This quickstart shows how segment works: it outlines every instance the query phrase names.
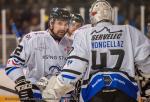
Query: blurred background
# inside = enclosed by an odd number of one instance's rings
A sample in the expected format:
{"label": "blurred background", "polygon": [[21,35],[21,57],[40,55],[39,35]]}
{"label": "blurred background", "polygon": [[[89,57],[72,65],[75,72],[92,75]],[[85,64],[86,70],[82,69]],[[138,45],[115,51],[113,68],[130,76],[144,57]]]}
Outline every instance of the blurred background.
{"label": "blurred background", "polygon": [[[6,60],[17,45],[15,32],[13,28],[14,23],[17,30],[17,33],[21,34],[25,34],[31,31],[42,30],[46,29],[47,27],[48,18],[49,14],[51,8],[56,7],[61,7],[69,9],[71,12],[76,13],[80,13],[83,17],[85,20],[86,24],[90,23],[89,20],[89,9],[94,0],[0,0],[0,12],[1,10],[0,19],[0,65],[5,64]],[[110,2],[114,9],[114,14],[115,24],[129,24],[133,26],[134,26],[140,30],[147,36],[149,36],[148,31],[148,23],[150,23],[150,0],[108,0],[106,1]]]}

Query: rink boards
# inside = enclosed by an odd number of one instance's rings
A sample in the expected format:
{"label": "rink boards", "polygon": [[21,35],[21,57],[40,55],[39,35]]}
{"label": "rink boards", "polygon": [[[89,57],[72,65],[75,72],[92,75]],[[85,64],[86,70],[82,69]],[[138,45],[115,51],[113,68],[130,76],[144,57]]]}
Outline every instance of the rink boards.
{"label": "rink boards", "polygon": [[17,95],[15,90],[14,89],[15,83],[14,85],[13,81],[6,76],[5,73],[4,69],[0,68],[0,102],[20,102],[18,99],[18,95]]}

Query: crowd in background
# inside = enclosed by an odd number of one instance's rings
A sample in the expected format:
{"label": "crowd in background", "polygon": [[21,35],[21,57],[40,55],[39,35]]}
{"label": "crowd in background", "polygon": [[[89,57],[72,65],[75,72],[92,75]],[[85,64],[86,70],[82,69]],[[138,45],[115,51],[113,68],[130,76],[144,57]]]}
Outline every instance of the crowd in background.
{"label": "crowd in background", "polygon": [[[80,7],[84,7],[85,9],[85,24],[91,23],[89,21],[89,9],[91,5],[95,0],[0,0],[0,12],[2,9],[6,9],[6,24],[7,22],[6,29],[6,33],[9,35],[14,34],[13,30],[12,29],[12,24],[15,23],[19,33],[24,34],[28,33],[28,32],[36,30],[40,30],[40,9],[43,8],[46,10],[45,22],[45,26],[47,26],[48,17],[50,12],[50,9],[54,7],[69,7],[71,8],[71,12],[75,13],[79,13],[79,9]],[[129,24],[138,28],[139,30],[140,28],[140,24],[141,20],[140,13],[140,6],[144,5],[145,7],[145,34],[149,34],[147,32],[149,31],[150,32],[150,0],[108,0],[114,8],[116,5],[119,9],[118,14],[118,23],[121,24]],[[16,39],[11,39],[11,38],[7,40],[7,55],[8,55],[12,52],[16,46]],[[0,13],[0,36],[2,33],[2,22],[1,18],[2,16]],[[0,39],[0,49],[2,49],[2,39]],[[0,54],[0,65],[2,62],[2,54]],[[149,23],[149,30],[147,29],[148,21]],[[0,53],[2,53],[2,50],[0,50]],[[150,33],[149,35],[149,39],[150,37]],[[10,56],[7,56],[7,57],[8,58]]]}
{"label": "crowd in background", "polygon": [[[89,23],[89,18],[88,11],[90,7],[91,3],[95,0],[0,0],[0,9],[6,9],[7,23],[7,34],[13,34],[11,25],[14,21],[16,23],[18,30],[21,33],[27,33],[32,30],[36,30],[40,29],[40,10],[41,8],[45,8],[46,10],[46,14],[48,15],[51,8],[56,7],[65,7],[69,6],[72,10],[72,12],[79,13],[79,9],[80,7],[84,7],[85,9],[85,23]],[[140,28],[140,6],[143,5],[146,7],[145,10],[145,28],[146,28],[148,22],[150,22],[150,5],[149,7],[150,1],[148,0],[107,0],[114,6],[112,7],[116,6],[119,7],[118,18],[118,23],[121,24],[129,24],[138,28],[139,30]],[[2,21],[0,20],[0,32],[2,32],[2,24],[1,26]],[[145,33],[146,31],[147,33],[147,29],[145,29]],[[0,14],[0,19],[1,19],[1,15]]]}

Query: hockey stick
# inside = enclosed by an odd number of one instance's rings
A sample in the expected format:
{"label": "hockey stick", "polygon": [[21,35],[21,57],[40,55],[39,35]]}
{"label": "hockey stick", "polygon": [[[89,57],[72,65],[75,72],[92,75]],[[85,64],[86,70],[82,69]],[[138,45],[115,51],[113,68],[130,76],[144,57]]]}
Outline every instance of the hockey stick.
{"label": "hockey stick", "polygon": [[[14,90],[4,86],[0,85],[0,89],[4,90],[9,92],[15,94],[15,95],[18,95],[18,93]],[[54,99],[38,99],[38,98],[33,98],[28,100],[29,102],[30,100],[35,100],[39,102],[44,102],[45,100],[54,100]],[[12,100],[19,100],[19,98],[16,97],[8,97],[7,96],[4,98],[4,100],[9,100],[12,101]],[[0,96],[0,98],[3,98]],[[24,100],[22,99],[22,101]],[[25,100],[25,99],[24,99]],[[56,99],[55,99],[56,100]],[[1,102],[1,101],[0,102]]]}
{"label": "hockey stick", "polygon": [[0,85],[0,89],[13,93],[16,94],[18,93],[14,90],[4,86]]}
{"label": "hockey stick", "polygon": [[13,33],[17,34],[16,35],[16,36],[18,43],[20,42],[22,38],[22,34],[18,32],[20,31],[17,30],[16,24],[13,22],[11,25]]}

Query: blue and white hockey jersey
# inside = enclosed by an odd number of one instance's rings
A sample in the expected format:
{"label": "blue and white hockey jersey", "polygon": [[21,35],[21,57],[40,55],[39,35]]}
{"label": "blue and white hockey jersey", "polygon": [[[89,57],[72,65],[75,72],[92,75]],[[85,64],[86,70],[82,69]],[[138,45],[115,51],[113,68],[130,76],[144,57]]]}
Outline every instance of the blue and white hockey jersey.
{"label": "blue and white hockey jersey", "polygon": [[6,68],[6,74],[14,81],[21,76],[24,75],[23,71],[23,67],[27,67],[27,73],[26,77],[33,83],[34,83],[42,77],[44,76],[48,78],[53,74],[58,74],[62,69],[66,61],[69,49],[71,47],[71,43],[68,41],[70,40],[65,37],[63,37],[60,42],[58,42],[49,34],[52,33],[48,30],[46,31],[42,31],[32,32],[24,36],[23,40],[22,41],[11,55],[9,59],[8,60]]}
{"label": "blue and white hockey jersey", "polygon": [[[76,32],[74,41],[72,46],[72,50],[63,69],[63,70],[59,76],[60,80],[64,81],[64,83],[68,83],[73,84],[79,79],[83,76],[83,82],[88,80],[88,82],[82,85],[81,98],[80,102],[85,101],[87,101],[99,91],[101,91],[103,87],[108,87],[108,86],[104,80],[105,76],[109,76],[112,80],[110,82],[109,87],[112,88],[117,88],[123,91],[129,95],[130,96],[136,99],[138,96],[138,88],[137,83],[131,80],[131,79],[135,77],[135,64],[138,68],[138,69],[145,73],[150,73],[150,56],[149,58],[150,52],[150,42],[148,38],[138,30],[128,25],[114,25],[104,22],[106,23],[98,23],[96,26],[92,27],[86,26],[88,27],[82,27],[78,30]],[[103,72],[103,73],[99,70],[103,70],[104,69],[110,69],[114,70],[121,71],[121,72]],[[94,75],[94,73],[92,78],[90,81],[90,75],[93,73],[97,72],[98,70],[99,72]],[[125,86],[127,87],[125,89],[130,88],[127,90],[121,89]],[[114,86],[114,85],[117,81],[118,85],[119,86]],[[128,74],[127,77],[125,74],[121,73],[124,72]],[[127,91],[131,90],[134,92],[129,92]],[[99,88],[97,90],[97,84]],[[95,90],[95,92],[92,91]]]}

